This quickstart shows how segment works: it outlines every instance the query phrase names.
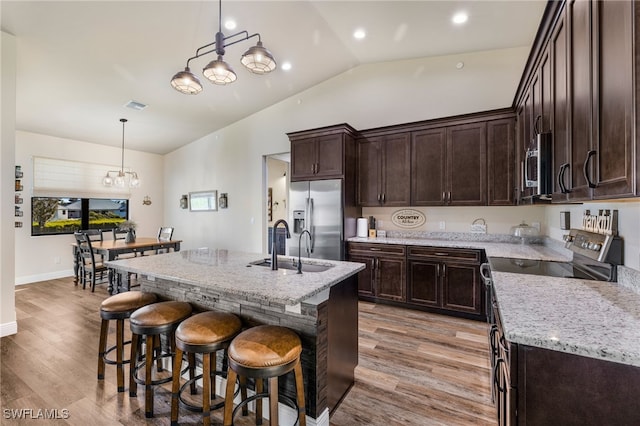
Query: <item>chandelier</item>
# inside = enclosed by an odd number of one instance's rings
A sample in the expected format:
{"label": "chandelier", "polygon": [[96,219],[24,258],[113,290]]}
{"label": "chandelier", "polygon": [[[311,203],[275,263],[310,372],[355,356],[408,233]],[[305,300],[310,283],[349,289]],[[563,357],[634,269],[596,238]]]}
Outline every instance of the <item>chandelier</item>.
{"label": "chandelier", "polygon": [[[124,143],[125,123],[129,120],[122,118],[119,120],[122,124],[122,141],[121,164],[120,170],[112,170],[108,171],[102,181],[103,185],[108,186],[124,187],[127,176],[129,174],[129,187],[136,188],[140,186],[140,179],[135,171],[124,171]],[[115,173],[115,177],[111,175]]]}
{"label": "chandelier", "polygon": [[203,89],[199,80],[190,70],[189,65],[190,61],[215,52],[218,58],[208,63],[203,70],[203,75],[211,82],[218,85],[224,85],[234,82],[237,77],[231,66],[223,60],[226,47],[256,37],[258,38],[257,44],[246,51],[241,58],[241,62],[251,73],[263,75],[272,71],[276,68],[275,59],[267,49],[263,47],[259,32],[251,35],[245,30],[226,37],[221,30],[221,0],[219,0],[219,30],[215,36],[215,41],[200,47],[196,50],[195,55],[188,59],[184,70],[175,74],[171,80],[172,87],[181,93],[194,95],[200,93]]}

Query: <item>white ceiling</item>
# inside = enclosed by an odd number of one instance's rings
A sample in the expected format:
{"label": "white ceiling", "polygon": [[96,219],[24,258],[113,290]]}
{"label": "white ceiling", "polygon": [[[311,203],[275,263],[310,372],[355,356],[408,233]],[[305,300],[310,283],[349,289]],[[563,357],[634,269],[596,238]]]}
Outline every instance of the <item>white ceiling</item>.
{"label": "white ceiling", "polygon": [[[239,62],[241,54],[254,43],[255,39],[228,47],[224,58],[236,71],[238,79],[229,86],[214,86],[201,77],[201,70],[214,56],[191,61],[191,70],[203,81],[204,91],[195,97],[181,94],[170,88],[170,78],[182,69],[198,47],[212,42],[218,29],[218,1],[11,1],[1,0],[2,30],[15,35],[17,42],[17,129],[26,131],[114,146],[121,145],[121,117],[127,118],[126,148],[164,154],[250,115],[360,64],[531,45],[546,3],[542,0],[524,1],[255,1],[225,0],[222,4],[222,19],[233,18],[239,23],[236,31],[222,30],[227,35],[242,30],[260,33],[264,46],[272,52],[279,64],[289,60],[293,66],[289,72],[278,69],[266,76],[251,75]],[[463,10],[469,14],[469,22],[462,27],[451,24],[453,13]],[[149,105],[143,112],[123,107],[130,99]],[[359,26],[368,32],[365,40],[355,40],[351,34]]]}

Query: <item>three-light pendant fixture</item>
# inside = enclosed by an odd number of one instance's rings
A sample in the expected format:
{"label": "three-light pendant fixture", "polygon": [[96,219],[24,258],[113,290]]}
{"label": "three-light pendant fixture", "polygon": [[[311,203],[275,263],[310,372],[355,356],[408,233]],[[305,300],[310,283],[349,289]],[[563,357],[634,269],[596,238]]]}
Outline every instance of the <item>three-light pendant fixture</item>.
{"label": "three-light pendant fixture", "polygon": [[276,66],[275,60],[271,53],[263,47],[259,32],[251,35],[245,30],[226,37],[222,32],[221,0],[219,0],[219,30],[215,36],[215,41],[200,47],[196,51],[195,55],[188,59],[184,70],[175,74],[171,80],[172,87],[181,93],[194,95],[200,93],[203,88],[199,80],[191,71],[189,67],[190,61],[214,52],[218,56],[203,68],[203,76],[216,85],[224,85],[234,82],[237,77],[232,67],[223,60],[225,48],[240,42],[256,37],[258,40],[256,45],[249,48],[241,57],[241,63],[251,72],[255,74],[266,74],[274,70]]}

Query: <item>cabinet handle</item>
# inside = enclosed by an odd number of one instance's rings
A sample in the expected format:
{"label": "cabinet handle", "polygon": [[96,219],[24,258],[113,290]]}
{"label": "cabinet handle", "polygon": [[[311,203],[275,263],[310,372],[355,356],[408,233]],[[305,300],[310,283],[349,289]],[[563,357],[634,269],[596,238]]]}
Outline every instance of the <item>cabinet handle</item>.
{"label": "cabinet handle", "polygon": [[377,200],[380,204],[381,202],[381,194],[377,194]]}
{"label": "cabinet handle", "polygon": [[449,254],[450,253],[442,252],[435,252],[434,255],[439,256],[448,256]]}
{"label": "cabinet handle", "polygon": [[446,275],[446,264],[442,264],[442,276],[445,277]]}
{"label": "cabinet handle", "polygon": [[381,249],[379,248],[370,247],[370,251],[381,251]]}
{"label": "cabinet handle", "polygon": [[443,191],[442,194],[442,199],[443,203],[446,203],[447,200],[446,195],[446,191]]}
{"label": "cabinet handle", "polygon": [[558,185],[562,194],[566,194],[570,192],[571,191],[566,188],[565,181],[565,176],[566,170],[570,167],[570,163],[565,163],[560,166],[560,168],[558,176]]}
{"label": "cabinet handle", "polygon": [[583,165],[583,172],[589,188],[596,188],[597,186],[596,184],[591,181],[589,174],[589,170],[588,170],[591,158],[598,152],[594,150],[592,150],[588,152],[587,157]]}
{"label": "cabinet handle", "polygon": [[385,201],[386,195],[385,193],[382,193],[382,202],[384,205]]}

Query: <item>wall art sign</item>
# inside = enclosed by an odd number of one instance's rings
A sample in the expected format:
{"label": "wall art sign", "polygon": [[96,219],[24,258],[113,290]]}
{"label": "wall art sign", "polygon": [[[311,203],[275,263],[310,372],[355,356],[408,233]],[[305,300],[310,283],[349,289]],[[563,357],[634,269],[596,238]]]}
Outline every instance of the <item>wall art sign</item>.
{"label": "wall art sign", "polygon": [[392,214],[391,219],[392,223],[397,226],[403,228],[416,228],[422,226],[426,221],[426,216],[421,212],[417,210],[411,209],[403,209],[397,211]]}

